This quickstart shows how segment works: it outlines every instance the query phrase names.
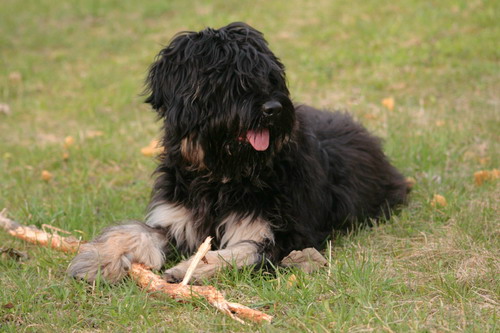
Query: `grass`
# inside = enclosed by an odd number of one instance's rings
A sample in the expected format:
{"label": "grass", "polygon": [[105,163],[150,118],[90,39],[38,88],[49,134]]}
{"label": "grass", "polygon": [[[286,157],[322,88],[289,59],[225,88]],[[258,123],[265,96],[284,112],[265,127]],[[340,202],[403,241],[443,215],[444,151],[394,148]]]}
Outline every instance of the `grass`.
{"label": "grass", "polygon": [[[154,1],[139,3],[132,1],[27,1],[3,0],[0,6],[0,102],[10,105],[10,115],[0,113],[0,208],[7,207],[11,216],[20,222],[41,226],[44,222],[68,230],[81,230],[85,239],[93,238],[104,226],[125,219],[142,219],[148,200],[154,161],[138,152],[158,133],[159,125],[140,97],[148,64],[176,31],[221,26],[236,20],[247,21],[265,33],[273,50],[287,66],[290,87],[294,100],[332,109],[348,109],[371,130],[384,138],[386,151],[398,168],[417,181],[408,207],[385,224],[335,239],[326,255],[330,258],[328,268],[310,275],[290,270],[279,270],[276,276],[228,269],[210,281],[232,300],[257,307],[276,317],[271,325],[241,325],[218,313],[203,301],[187,304],[149,297],[129,280],[115,286],[100,284],[92,286],[66,278],[65,270],[71,256],[24,243],[0,232],[0,246],[26,252],[30,257],[24,261],[0,257],[0,331],[317,331],[461,331],[474,332],[497,331],[500,305],[499,181],[475,186],[473,172],[500,167],[500,99],[499,2],[485,1],[313,1]],[[430,205],[434,193],[447,198],[446,207]],[[380,103],[386,96],[395,98],[395,109],[389,110]],[[51,172],[54,178],[46,183],[39,178],[43,169]],[[64,148],[64,138],[71,135],[76,143]],[[298,281],[287,284],[294,273]]]}

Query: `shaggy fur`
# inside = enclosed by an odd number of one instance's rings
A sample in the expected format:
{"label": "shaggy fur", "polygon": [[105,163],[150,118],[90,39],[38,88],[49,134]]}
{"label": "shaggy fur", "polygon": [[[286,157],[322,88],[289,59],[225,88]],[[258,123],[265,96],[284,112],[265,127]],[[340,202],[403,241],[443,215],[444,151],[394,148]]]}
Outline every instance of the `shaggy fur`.
{"label": "shaggy fur", "polygon": [[[132,261],[142,262],[155,268],[161,267],[172,244],[182,253],[191,254],[208,235],[215,237],[215,250],[209,252],[195,273],[195,279],[209,277],[226,264],[233,264],[238,267],[257,264],[265,261],[276,263],[292,251],[312,247],[320,249],[333,230],[344,230],[390,214],[390,209],[406,202],[408,189],[405,179],[389,162],[382,150],[380,141],[345,113],[324,112],[305,105],[293,105],[287,88],[284,66],[270,50],[262,34],[244,23],[233,23],[217,30],[209,28],[199,32],[181,32],[159,54],[150,69],[147,79],[147,101],[163,121],[163,145],[166,151],[160,158],[151,202],[145,224],[126,224],[109,228],[94,241],[84,246],[69,268],[70,275],[93,281],[99,271],[108,281],[116,281],[124,276]],[[165,276],[170,282],[182,279],[189,264],[188,260],[166,271]]]}

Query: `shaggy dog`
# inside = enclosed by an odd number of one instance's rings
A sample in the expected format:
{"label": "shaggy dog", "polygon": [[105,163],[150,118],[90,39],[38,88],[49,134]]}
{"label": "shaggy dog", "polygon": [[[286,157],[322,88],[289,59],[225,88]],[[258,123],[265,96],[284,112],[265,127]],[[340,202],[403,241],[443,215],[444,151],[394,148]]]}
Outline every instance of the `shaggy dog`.
{"label": "shaggy dog", "polygon": [[[312,247],[320,250],[333,230],[348,229],[381,217],[388,217],[392,208],[405,202],[408,190],[405,179],[389,162],[382,150],[380,141],[345,113],[320,111],[309,106],[293,104],[286,84],[284,65],[271,51],[261,33],[245,23],[233,23],[217,30],[209,28],[199,32],[184,32],[179,34],[161,51],[150,68],[147,80],[147,101],[163,121],[163,145],[165,152],[160,158],[148,214],[145,223],[133,222],[110,227],[93,241],[83,246],[69,267],[69,275],[93,281],[99,272],[109,282],[119,281],[126,274],[132,262],[139,262],[159,270],[174,247],[182,254],[192,254],[208,235],[213,236],[216,250],[209,252],[193,274],[195,279],[207,278],[226,265],[242,266],[278,262],[292,251]],[[168,281],[181,281],[190,262],[189,258],[164,273]]]}

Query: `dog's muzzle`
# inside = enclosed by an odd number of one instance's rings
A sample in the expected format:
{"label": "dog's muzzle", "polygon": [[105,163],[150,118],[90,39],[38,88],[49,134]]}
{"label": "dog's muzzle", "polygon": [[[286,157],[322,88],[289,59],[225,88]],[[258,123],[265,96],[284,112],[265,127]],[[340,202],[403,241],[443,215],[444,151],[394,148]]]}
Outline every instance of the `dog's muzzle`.
{"label": "dog's muzzle", "polygon": [[250,144],[256,151],[265,151],[269,148],[270,144],[270,131],[268,127],[272,122],[272,117],[278,116],[281,112],[283,107],[281,103],[275,100],[272,100],[267,102],[262,105],[262,112],[265,118],[270,118],[264,122],[268,125],[261,128],[248,130],[245,134],[240,136],[237,140],[241,142],[246,142]]}

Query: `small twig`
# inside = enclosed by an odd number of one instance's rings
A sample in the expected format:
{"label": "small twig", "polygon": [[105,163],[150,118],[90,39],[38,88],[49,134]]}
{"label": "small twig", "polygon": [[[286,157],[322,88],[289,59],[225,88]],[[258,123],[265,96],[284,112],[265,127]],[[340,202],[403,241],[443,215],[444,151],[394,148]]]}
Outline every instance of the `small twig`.
{"label": "small twig", "polygon": [[71,234],[71,232],[55,227],[48,224],[42,224],[42,230],[45,232],[47,232],[46,229],[50,229],[56,231],[66,234]]}
{"label": "small twig", "polygon": [[[161,292],[175,299],[184,301],[191,300],[196,297],[203,297],[212,305],[220,311],[228,315],[237,321],[243,323],[241,318],[259,323],[264,321],[271,322],[273,317],[257,310],[252,309],[237,303],[228,302],[219,291],[212,286],[191,286],[187,284],[192,274],[189,270],[193,267],[193,272],[198,263],[205,255],[210,248],[211,237],[206,239],[195,256],[200,258],[191,264],[182,283],[178,284],[172,284],[168,283],[143,265],[136,263],[132,264],[129,274],[139,286],[151,292]],[[64,237],[54,234],[49,234],[36,228],[24,226],[6,217],[6,208],[0,212],[0,227],[7,231],[11,235],[34,244],[48,246],[66,252],[77,252],[81,243],[73,237]]]}
{"label": "small twig", "polygon": [[208,236],[206,239],[199,247],[191,262],[190,266],[188,268],[184,277],[184,278],[180,284],[183,285],[187,285],[193,274],[199,263],[202,259],[207,253],[210,250],[212,237]]}

